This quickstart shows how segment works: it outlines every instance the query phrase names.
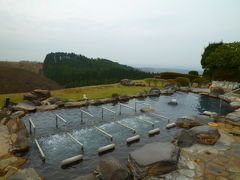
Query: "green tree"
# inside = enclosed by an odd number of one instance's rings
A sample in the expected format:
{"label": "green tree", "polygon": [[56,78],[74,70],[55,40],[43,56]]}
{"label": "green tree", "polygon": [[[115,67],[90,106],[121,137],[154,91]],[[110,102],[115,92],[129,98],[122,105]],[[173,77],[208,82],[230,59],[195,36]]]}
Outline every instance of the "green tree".
{"label": "green tree", "polygon": [[217,80],[240,81],[240,75],[239,77],[240,71],[240,42],[228,43],[224,43],[220,42],[222,43],[215,43],[209,44],[209,46],[205,48],[205,50],[202,56],[201,63],[204,70],[204,77]]}
{"label": "green tree", "polygon": [[198,71],[192,70],[187,73],[190,75],[199,76],[199,75]]}

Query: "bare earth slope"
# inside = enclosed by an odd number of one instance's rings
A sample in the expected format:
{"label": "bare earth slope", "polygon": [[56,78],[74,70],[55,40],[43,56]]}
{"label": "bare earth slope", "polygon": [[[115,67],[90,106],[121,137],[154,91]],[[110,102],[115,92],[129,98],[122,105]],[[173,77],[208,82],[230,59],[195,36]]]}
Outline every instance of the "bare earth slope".
{"label": "bare earth slope", "polygon": [[9,93],[28,92],[38,88],[53,90],[63,88],[51,80],[48,79],[38,74],[18,68],[9,67],[0,65],[0,93]]}

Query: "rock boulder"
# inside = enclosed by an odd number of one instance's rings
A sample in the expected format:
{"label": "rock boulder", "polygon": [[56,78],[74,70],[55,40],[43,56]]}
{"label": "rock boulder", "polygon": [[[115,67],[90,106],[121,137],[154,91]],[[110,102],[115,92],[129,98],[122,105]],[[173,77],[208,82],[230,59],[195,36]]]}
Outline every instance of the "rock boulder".
{"label": "rock boulder", "polygon": [[43,178],[39,176],[39,174],[34,170],[36,169],[30,168],[25,168],[27,169],[22,169],[20,170],[15,174],[8,179],[11,180],[43,180]]}
{"label": "rock boulder", "polygon": [[134,86],[135,84],[132,80],[128,79],[122,79],[120,82],[121,85],[128,86]]}
{"label": "rock boulder", "polygon": [[191,128],[189,131],[197,142],[201,144],[211,145],[215,144],[220,137],[220,135],[217,128],[207,125],[203,125],[205,126],[200,126]]}
{"label": "rock boulder", "polygon": [[102,178],[102,179],[107,180],[128,180],[129,178],[129,173],[127,169],[116,159],[112,157],[108,157],[108,158],[103,159],[98,163],[96,168],[97,172],[99,172]]}
{"label": "rock boulder", "polygon": [[189,129],[196,126],[199,126],[208,124],[209,122],[213,122],[215,119],[211,117],[203,115],[194,115],[190,116],[185,116],[177,119],[176,124],[179,127]]}
{"label": "rock boulder", "polygon": [[148,94],[151,96],[159,96],[161,92],[159,88],[151,88]]}
{"label": "rock boulder", "polygon": [[141,148],[134,151],[129,154],[128,163],[130,170],[135,179],[147,179],[148,177],[155,176],[160,176],[160,175],[168,173],[177,169],[177,165],[179,154],[179,148],[171,143],[167,142],[154,142],[156,143],[147,144]]}
{"label": "rock boulder", "polygon": [[223,88],[219,87],[212,87],[214,88],[210,88],[210,92],[209,95],[213,97],[218,97],[219,95],[223,95],[225,93]]}
{"label": "rock boulder", "polygon": [[231,107],[236,108],[240,108],[240,101],[234,101],[236,102],[231,102],[230,105]]}
{"label": "rock boulder", "polygon": [[226,119],[226,123],[228,123],[235,126],[240,126],[240,111],[234,111],[234,112],[227,114]]}
{"label": "rock boulder", "polygon": [[29,100],[25,100],[21,102],[15,106],[13,106],[14,111],[15,110],[27,112],[31,112],[36,110],[36,108],[34,104],[30,101]]}

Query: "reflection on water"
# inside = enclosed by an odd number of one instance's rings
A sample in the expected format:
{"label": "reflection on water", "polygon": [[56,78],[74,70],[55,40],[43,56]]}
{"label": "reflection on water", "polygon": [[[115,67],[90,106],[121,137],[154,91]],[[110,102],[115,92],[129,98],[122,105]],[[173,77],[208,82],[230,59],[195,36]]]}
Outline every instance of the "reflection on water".
{"label": "reflection on water", "polygon": [[[141,138],[139,143],[132,144],[131,146],[126,146],[125,142],[126,138],[134,135],[130,130],[118,125],[113,122],[113,114],[105,111],[103,120],[101,106],[90,106],[81,108],[82,109],[94,115],[94,119],[84,115],[83,118],[83,123],[81,123],[80,118],[81,117],[80,108],[65,109],[61,109],[50,112],[40,112],[29,114],[24,117],[25,124],[30,116],[37,128],[37,137],[46,155],[46,163],[42,163],[35,145],[33,143],[31,150],[27,155],[29,160],[25,166],[35,168],[47,179],[71,179],[81,174],[89,173],[94,169],[97,162],[102,158],[108,156],[114,156],[126,163],[127,157],[129,152],[148,143],[155,141],[170,141],[178,128],[167,130],[165,128],[167,120],[139,112],[135,113],[134,110],[122,107],[122,112],[119,116],[119,104],[107,104],[102,106],[104,106],[116,112],[117,112],[116,120],[132,128],[136,129],[136,134],[140,134]],[[177,118],[186,115],[190,115],[199,114],[206,110],[215,112],[219,112],[220,101],[218,99],[210,98],[208,96],[189,93],[183,93],[179,92],[169,96],[149,97],[142,99],[137,99],[137,101],[142,101],[151,104],[151,107],[155,109],[155,113],[161,114],[170,118],[171,122],[175,122]],[[109,138],[92,127],[93,123],[113,136],[113,141],[116,145],[116,150],[110,153],[99,157],[97,154],[97,149],[102,146],[112,143]],[[84,160],[79,164],[67,169],[62,170],[60,167],[61,160],[74,156],[80,154],[84,154]],[[155,123],[155,128],[160,128],[161,132],[160,134],[153,137],[148,137],[147,132],[152,129],[151,124],[137,120],[136,117],[145,119]],[[81,147],[75,143],[66,135],[65,131],[69,132],[81,142],[85,148],[83,153]],[[59,129],[56,129],[55,118],[55,114],[58,114],[68,122],[66,126],[59,120]],[[226,114],[232,110],[226,102],[222,102],[221,114]],[[177,99],[179,105],[173,106],[166,104],[173,98]],[[135,98],[129,101],[124,103],[130,106],[134,107]],[[137,106],[138,110],[145,105],[138,104]]]}

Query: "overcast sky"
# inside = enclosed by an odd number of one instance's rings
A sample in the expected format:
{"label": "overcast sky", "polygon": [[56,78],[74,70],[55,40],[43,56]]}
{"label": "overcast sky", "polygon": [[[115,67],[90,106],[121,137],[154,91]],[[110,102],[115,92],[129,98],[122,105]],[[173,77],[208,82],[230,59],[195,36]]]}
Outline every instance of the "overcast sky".
{"label": "overcast sky", "polygon": [[6,60],[13,61],[24,60],[43,61],[47,53],[52,52],[74,52],[78,54],[82,54],[88,57],[97,57],[106,58],[124,64],[166,67],[182,67],[199,69],[201,67],[200,63],[201,55],[205,46],[210,42],[222,41],[227,42],[240,41],[240,0],[0,0],[0,60]]}

